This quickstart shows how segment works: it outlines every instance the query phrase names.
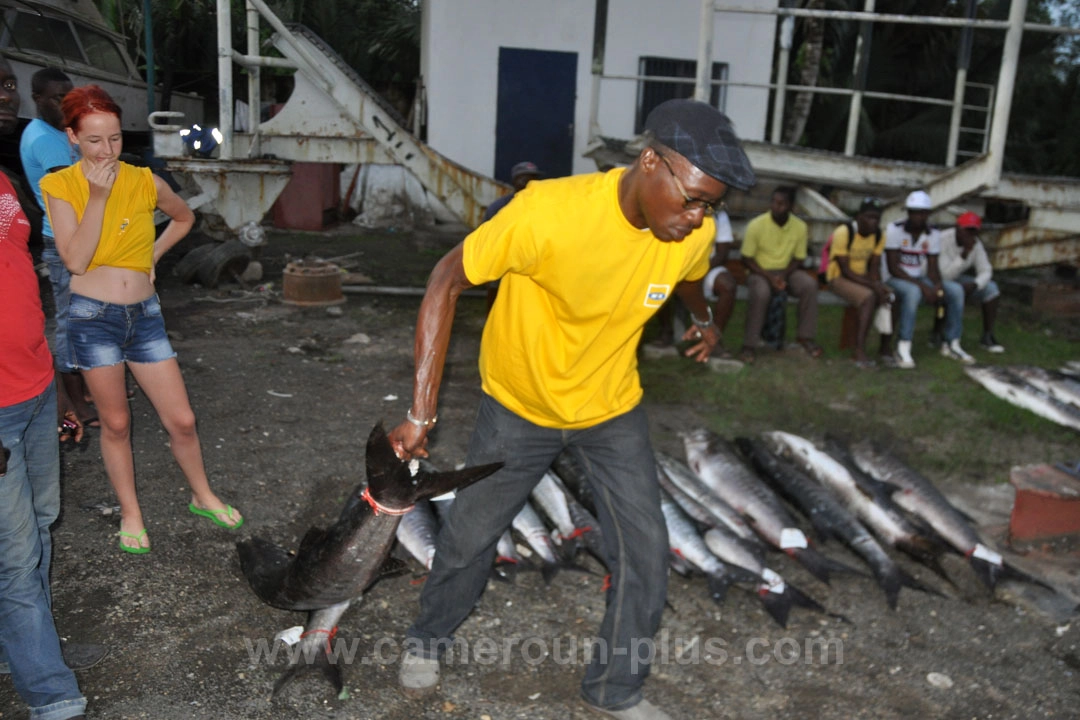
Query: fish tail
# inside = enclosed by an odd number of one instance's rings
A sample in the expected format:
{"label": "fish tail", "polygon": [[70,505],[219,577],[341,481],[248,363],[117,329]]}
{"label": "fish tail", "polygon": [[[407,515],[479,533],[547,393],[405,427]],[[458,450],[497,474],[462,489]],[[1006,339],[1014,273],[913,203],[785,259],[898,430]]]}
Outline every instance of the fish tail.
{"label": "fish tail", "polygon": [[831,559],[819,553],[812,548],[791,549],[789,552],[816,577],[828,585],[832,573],[837,573],[861,575],[866,575],[862,571],[840,562]]}
{"label": "fish tail", "polygon": [[[782,627],[786,627],[786,620],[792,606],[802,607],[816,612],[821,613],[850,624],[850,620],[842,615],[828,612],[824,607],[796,587],[788,583],[785,587],[783,593],[778,594],[766,591],[759,591],[759,595],[768,610]],[[769,595],[775,596],[772,598],[766,597]]]}
{"label": "fish tail", "polygon": [[563,566],[559,563],[554,563],[544,562],[540,570],[545,586],[549,586],[556,575]]}
{"label": "fish tail", "polygon": [[900,591],[903,586],[940,597],[944,596],[935,589],[922,583],[893,562],[881,566],[880,570],[874,570],[878,583],[884,592],[890,609],[896,610]]}
{"label": "fish tail", "polygon": [[275,683],[272,692],[271,699],[276,698],[279,693],[299,675],[309,669],[317,669],[324,678],[332,684],[339,695],[344,687],[341,667],[339,664],[329,662],[326,654],[319,652],[311,663],[301,661],[291,663],[285,670]]}
{"label": "fish tail", "polygon": [[502,462],[477,466],[467,467],[460,470],[422,474],[415,490],[415,498],[420,499],[434,497],[468,486],[490,475],[502,467]]}
{"label": "fish tail", "polygon": [[876,578],[879,585],[885,594],[889,609],[896,610],[897,606],[899,593],[904,584],[902,572],[898,566],[894,564],[889,565],[875,572]]}
{"label": "fish tail", "polygon": [[1039,579],[1004,562],[1003,566],[1004,570],[1001,577],[1005,579],[1021,581],[1037,585],[1046,589],[1056,592],[1056,588]]}
{"label": "fish tail", "polygon": [[707,574],[707,581],[711,597],[718,605],[722,604],[731,585],[738,583],[761,583],[761,576],[749,570],[725,563],[725,571],[721,574]]}
{"label": "fish tail", "polygon": [[795,586],[788,583],[785,588],[785,594],[790,594],[791,602],[796,606],[822,613],[826,613],[826,608]]}
{"label": "fish tail", "polygon": [[786,551],[790,554],[818,579],[826,584],[830,584],[830,575],[828,563],[825,562],[826,558],[810,548],[792,549]]}
{"label": "fish tail", "polygon": [[555,547],[556,554],[565,562],[571,563],[576,556],[578,551],[581,546],[581,541],[575,536],[560,536],[560,544]]}
{"label": "fish tail", "polygon": [[941,564],[941,557],[945,549],[942,545],[924,536],[917,535],[910,538],[896,542],[896,547],[930,569],[952,585],[956,586]]}
{"label": "fish tail", "polygon": [[1005,575],[1005,568],[1004,564],[993,563],[972,555],[969,559],[971,566],[975,573],[992,593],[996,587],[997,582]]}
{"label": "fish tail", "polygon": [[788,585],[782,593],[775,593],[763,588],[758,591],[758,595],[765,609],[768,613],[782,628],[786,628],[788,618],[793,602],[793,598]]}
{"label": "fish tail", "polygon": [[521,561],[511,558],[498,557],[492,568],[490,576],[493,580],[506,583],[511,583],[515,581],[518,573],[523,570],[528,568],[523,566]]}

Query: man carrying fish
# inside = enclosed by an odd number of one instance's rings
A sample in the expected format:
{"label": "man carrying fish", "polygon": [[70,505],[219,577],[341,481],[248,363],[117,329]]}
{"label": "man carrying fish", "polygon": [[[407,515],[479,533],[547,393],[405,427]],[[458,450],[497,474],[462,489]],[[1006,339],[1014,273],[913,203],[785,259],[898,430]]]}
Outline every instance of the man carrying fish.
{"label": "man carrying fish", "polygon": [[670,716],[641,697],[651,657],[641,655],[657,631],[665,600],[669,548],[637,368],[636,350],[644,325],[674,292],[687,305],[695,322],[683,339],[699,341],[685,352],[700,363],[706,361],[720,337],[701,289],[714,233],[712,215],[729,187],[747,190],[756,178],[727,117],[705,103],[674,99],[657,106],[645,121],[648,143],[631,166],[600,173],[534,182],[442,259],[433,270],[418,318],[415,346],[414,398],[404,421],[390,432],[390,440],[400,457],[424,456],[428,433],[436,423],[437,401],[457,299],[465,289],[501,278],[501,289],[484,329],[479,361],[483,393],[466,463],[505,462],[500,472],[459,493],[439,534],[434,562],[422,592],[420,614],[410,629],[399,675],[404,691],[416,695],[433,692],[439,680],[439,657],[451,644],[451,634],[470,613],[485,587],[499,538],[555,458],[568,447],[587,470],[611,571],[606,610],[580,692],[588,706],[601,714],[630,720],[664,719]]}

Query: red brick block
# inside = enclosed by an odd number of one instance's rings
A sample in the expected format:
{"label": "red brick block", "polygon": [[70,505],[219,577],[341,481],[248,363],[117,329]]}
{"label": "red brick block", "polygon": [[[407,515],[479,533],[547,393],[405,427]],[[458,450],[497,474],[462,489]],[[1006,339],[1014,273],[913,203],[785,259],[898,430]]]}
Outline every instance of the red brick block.
{"label": "red brick block", "polygon": [[1074,535],[1080,537],[1080,479],[1053,466],[1043,464],[1012,468],[1009,480],[1017,490],[1009,526],[1010,540],[1029,541],[1034,539],[1052,541]]}

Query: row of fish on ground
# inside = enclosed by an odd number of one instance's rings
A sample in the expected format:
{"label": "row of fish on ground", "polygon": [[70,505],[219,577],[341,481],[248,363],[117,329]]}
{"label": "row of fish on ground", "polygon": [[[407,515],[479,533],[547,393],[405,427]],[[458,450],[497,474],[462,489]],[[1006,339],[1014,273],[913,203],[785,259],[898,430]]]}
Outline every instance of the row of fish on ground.
{"label": "row of fish on ground", "polygon": [[[867,562],[893,608],[902,586],[935,593],[899,567],[882,544],[905,552],[945,576],[938,557],[950,547],[968,558],[979,577],[992,589],[1002,576],[1033,580],[1005,564],[1001,556],[983,544],[968,518],[954,508],[926,478],[869,443],[859,442],[847,448],[831,441],[824,452],[805,439],[783,432],[766,433],[759,439],[738,439],[734,446],[708,430],[684,434],[687,463],[658,454],[658,474],[663,485],[663,509],[677,571],[704,573],[714,600],[722,602],[731,584],[748,583],[777,622],[785,626],[792,606],[825,609],[766,564],[771,549],[785,552],[826,583],[834,572],[859,572],[819,553],[780,499],[781,495],[807,515],[817,541],[840,538]],[[309,528],[294,553],[265,538],[255,537],[237,542],[241,570],[258,599],[276,608],[309,613],[298,647],[273,689],[274,696],[304,669],[318,669],[342,693],[342,666],[329,658],[329,648],[340,618],[378,578],[404,571],[405,564],[389,555],[396,538],[427,568],[433,559],[439,501],[432,505],[426,501],[472,484],[498,470],[501,463],[442,472],[421,460],[402,461],[395,455],[383,426],[375,425],[366,443],[366,478],[355,486],[333,526]],[[578,546],[606,563],[599,526],[590,508],[589,483],[581,467],[564,452],[531,496],[555,528],[554,534],[529,502],[512,524],[549,580],[559,568],[572,567]],[[502,572],[528,564],[510,532],[498,544]]]}
{"label": "row of fish on ground", "polygon": [[964,368],[967,375],[998,397],[1059,424],[1080,431],[1080,361],[1070,361],[1057,371],[1026,365],[1004,366],[973,366]]}
{"label": "row of fish on ground", "polygon": [[[965,556],[980,579],[992,590],[1001,577],[1034,580],[1005,564],[1001,555],[982,542],[970,519],[953,506],[929,479],[869,441],[849,445],[828,437],[822,449],[803,437],[784,432],[766,432],[759,438],[737,438],[733,444],[705,429],[683,434],[687,462],[657,452],[662,508],[668,531],[674,570],[704,575],[713,600],[722,603],[731,584],[748,584],[770,615],[784,626],[793,606],[826,612],[825,608],[767,564],[774,550],[788,555],[826,584],[835,573],[866,574],[822,554],[817,547],[832,538],[842,542],[864,561],[894,609],[902,587],[940,595],[900,567],[887,548],[901,551],[950,581],[939,560],[950,549]],[[600,529],[594,516],[587,479],[571,454],[563,453],[543,478],[499,542],[493,577],[505,580],[523,568],[539,569],[547,582],[560,569],[584,570],[573,558],[582,547],[604,564]],[[432,502],[420,502],[403,518],[396,535],[402,546],[422,565],[431,568],[440,519],[453,498],[440,498]],[[812,529],[809,538],[789,509],[789,504],[806,516]]]}

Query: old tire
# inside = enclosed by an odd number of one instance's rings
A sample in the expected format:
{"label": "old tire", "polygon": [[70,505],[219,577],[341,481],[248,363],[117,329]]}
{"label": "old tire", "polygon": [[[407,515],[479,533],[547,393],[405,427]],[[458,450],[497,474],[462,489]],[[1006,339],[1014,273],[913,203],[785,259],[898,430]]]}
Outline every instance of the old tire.
{"label": "old tire", "polygon": [[203,258],[198,267],[197,276],[201,285],[208,288],[215,288],[223,281],[230,281],[244,272],[252,257],[251,251],[238,240],[233,238],[217,246]]}
{"label": "old tire", "polygon": [[173,269],[173,275],[179,278],[183,283],[190,283],[194,281],[200,265],[217,246],[216,243],[211,242],[206,244],[195,247],[186,254],[177,262]]}

